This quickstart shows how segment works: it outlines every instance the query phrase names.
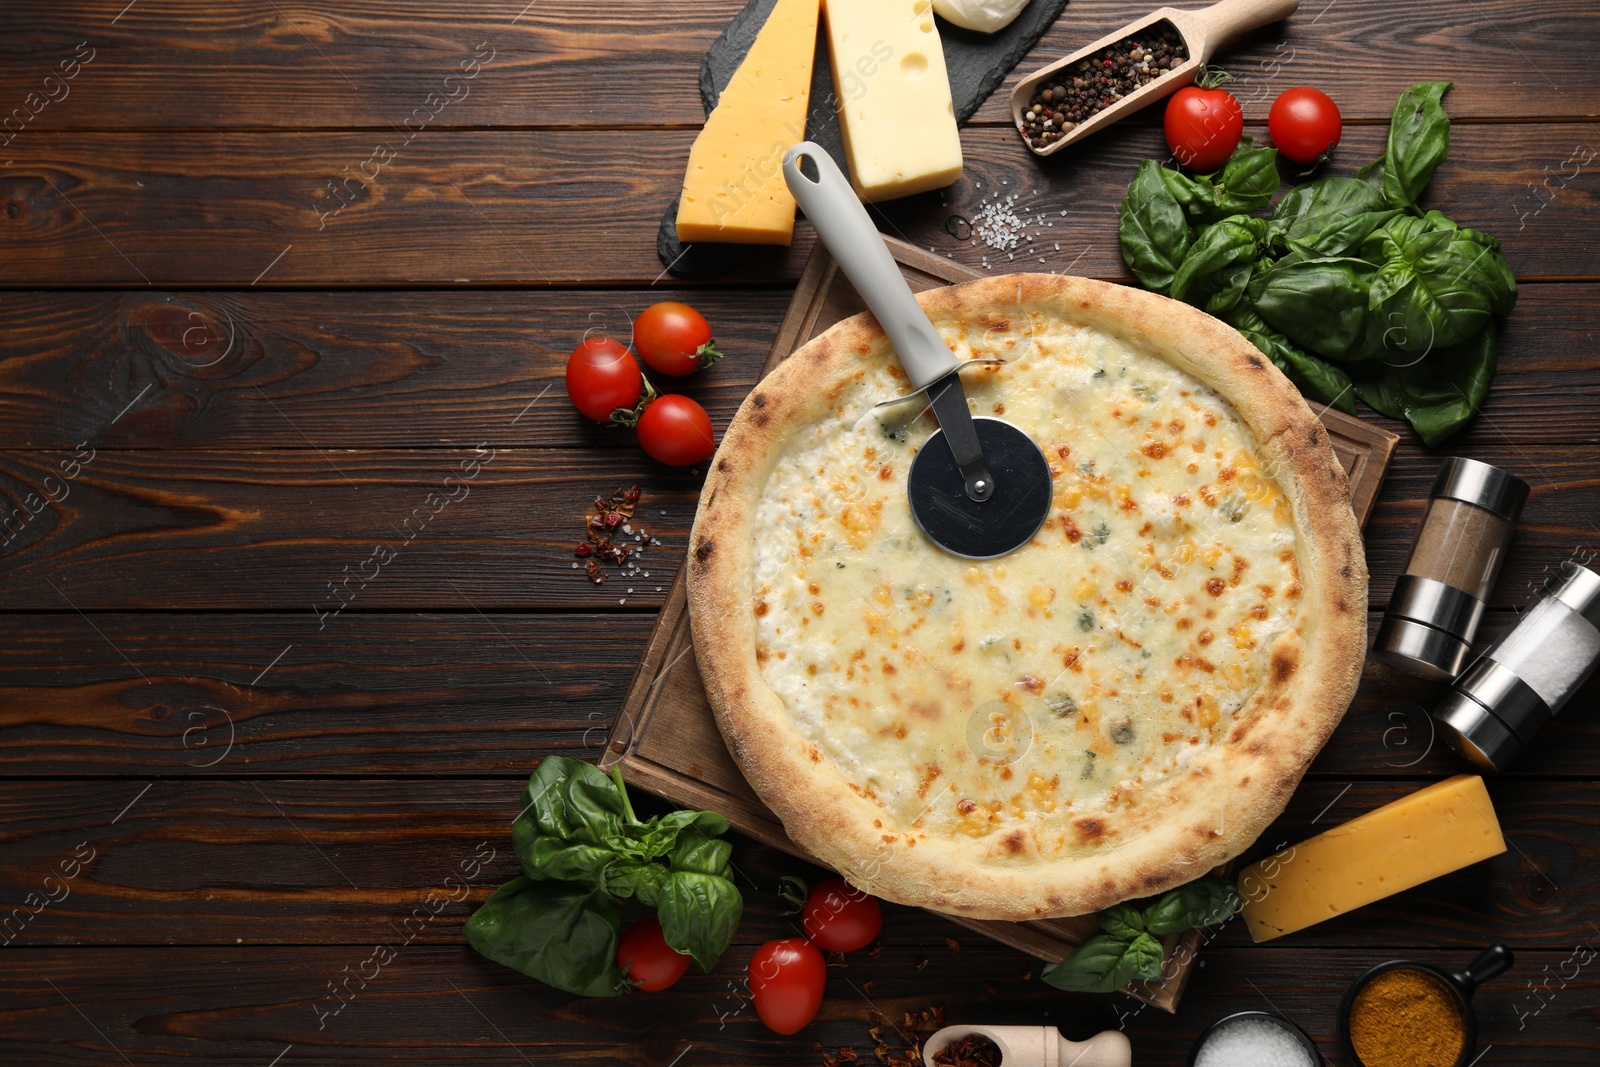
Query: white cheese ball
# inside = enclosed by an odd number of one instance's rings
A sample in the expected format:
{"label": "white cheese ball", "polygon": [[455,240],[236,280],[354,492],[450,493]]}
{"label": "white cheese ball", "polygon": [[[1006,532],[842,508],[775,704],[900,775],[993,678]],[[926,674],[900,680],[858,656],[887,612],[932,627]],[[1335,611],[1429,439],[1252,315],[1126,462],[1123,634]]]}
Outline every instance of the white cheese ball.
{"label": "white cheese ball", "polygon": [[1027,5],[1028,0],[933,0],[933,8],[938,15],[957,26],[984,33],[993,33],[1010,24]]}

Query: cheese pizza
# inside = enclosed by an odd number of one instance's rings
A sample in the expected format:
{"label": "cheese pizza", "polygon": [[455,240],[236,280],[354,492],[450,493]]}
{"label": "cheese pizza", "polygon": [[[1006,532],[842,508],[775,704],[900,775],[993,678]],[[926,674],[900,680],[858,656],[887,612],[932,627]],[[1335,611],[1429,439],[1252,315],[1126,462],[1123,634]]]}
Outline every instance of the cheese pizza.
{"label": "cheese pizza", "polygon": [[695,647],[715,716],[737,763],[796,843],[865,889],[889,899],[974,917],[1014,920],[1085,913],[1187,882],[1244,850],[1275,817],[1349,704],[1365,652],[1366,573],[1358,527],[1325,429],[1285,377],[1230,327],[1184,304],[1120,286],[1048,275],[1010,275],[923,293],[918,300],[958,359],[1004,358],[962,373],[973,414],[1003,418],[1030,434],[1048,457],[1053,494],[1050,517],[1030,543],[1002,558],[977,562],[942,552],[917,529],[906,498],[906,469],[937,424],[923,403],[878,407],[907,388],[895,354],[870,313],[840,323],[782,362],[745,400],[712,463],[691,540],[689,599]]}

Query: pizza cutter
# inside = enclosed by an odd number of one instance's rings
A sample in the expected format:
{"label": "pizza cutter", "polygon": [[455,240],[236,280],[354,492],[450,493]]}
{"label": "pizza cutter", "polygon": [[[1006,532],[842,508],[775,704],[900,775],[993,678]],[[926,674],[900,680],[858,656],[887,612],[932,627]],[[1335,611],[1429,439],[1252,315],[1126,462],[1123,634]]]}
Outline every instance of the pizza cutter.
{"label": "pizza cutter", "polygon": [[[1024,431],[1001,419],[971,415],[959,374],[960,367],[1005,362],[997,359],[956,360],[922,310],[861,202],[831,156],[815,142],[801,142],[789,150],[782,163],[787,184],[822,240],[889,337],[914,388],[912,393],[886,403],[925,398],[940,426],[917,453],[907,477],[907,492],[912,514],[920,530],[941,549],[965,558],[988,559],[1006,555],[1032,540],[1049,514],[1052,492],[1048,463],[1037,444]],[[815,179],[802,172],[802,160],[813,164]]]}

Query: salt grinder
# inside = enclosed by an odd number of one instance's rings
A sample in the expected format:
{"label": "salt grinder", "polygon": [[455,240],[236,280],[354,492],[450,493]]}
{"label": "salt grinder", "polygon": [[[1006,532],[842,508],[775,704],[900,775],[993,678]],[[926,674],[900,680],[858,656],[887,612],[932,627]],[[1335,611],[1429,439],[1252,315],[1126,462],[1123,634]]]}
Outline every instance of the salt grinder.
{"label": "salt grinder", "polygon": [[1530,739],[1592,675],[1600,661],[1600,575],[1576,563],[1564,562],[1560,574],[1551,579],[1534,607],[1472,664],[1432,712],[1443,736],[1466,758],[1485,770],[1501,771],[1518,756]]}
{"label": "salt grinder", "polygon": [[1405,572],[1397,582],[1375,642],[1374,655],[1405,672],[1434,681],[1450,681],[1460,673],[1515,530],[1516,521],[1529,492],[1527,483],[1496,467],[1470,459],[1451,456],[1441,466]]}

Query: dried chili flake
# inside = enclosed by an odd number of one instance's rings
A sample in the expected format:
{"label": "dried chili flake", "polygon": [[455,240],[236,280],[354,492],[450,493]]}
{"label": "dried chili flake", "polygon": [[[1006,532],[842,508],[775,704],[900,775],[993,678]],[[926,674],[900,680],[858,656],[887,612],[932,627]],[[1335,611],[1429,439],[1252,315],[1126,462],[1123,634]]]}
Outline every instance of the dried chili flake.
{"label": "dried chili flake", "polygon": [[[619,568],[627,567],[629,559],[648,539],[643,530],[634,532],[626,522],[633,516],[641,494],[640,487],[636,485],[625,489],[618,489],[607,498],[597,496],[584,520],[585,540],[575,546],[573,555],[588,561],[585,569],[590,580],[596,584],[604,584],[604,575],[598,563],[603,560]],[[620,526],[622,535],[632,534],[638,545],[617,542]],[[637,567],[625,571],[625,576],[632,577]]]}
{"label": "dried chili flake", "polygon": [[959,958],[961,954],[961,945],[954,937],[946,937],[945,941],[952,955]]}
{"label": "dried chili flake", "polygon": [[978,1034],[969,1034],[950,1044],[934,1055],[931,1063],[937,1067],[1000,1067],[1002,1061],[1000,1048],[988,1037]]}

